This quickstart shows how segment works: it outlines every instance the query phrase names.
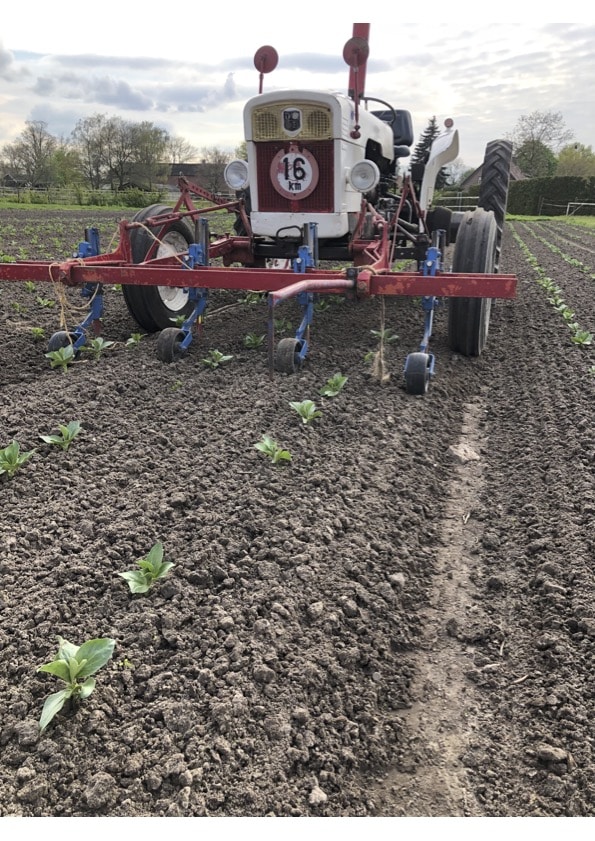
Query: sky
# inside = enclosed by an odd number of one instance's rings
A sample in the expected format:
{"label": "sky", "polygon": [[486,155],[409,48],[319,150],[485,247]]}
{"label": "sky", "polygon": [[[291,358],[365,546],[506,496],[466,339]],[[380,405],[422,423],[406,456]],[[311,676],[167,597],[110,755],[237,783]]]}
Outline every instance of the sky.
{"label": "sky", "polygon": [[[245,102],[258,93],[259,77],[252,57],[262,45],[273,45],[279,56],[278,68],[263,77],[264,92],[287,88],[331,90],[346,94],[349,72],[342,56],[344,43],[352,36],[354,21],[371,23],[365,93],[411,112],[416,142],[434,115],[440,125],[451,117],[460,134],[459,162],[472,169],[482,164],[486,143],[510,134],[521,116],[537,111],[558,112],[579,143],[595,148],[595,22],[556,23],[544,20],[542,10],[517,22],[508,22],[517,10],[510,0],[496,2],[497,22],[482,20],[491,7],[477,2],[409,4],[421,12],[418,21],[404,19],[401,4],[372,4],[385,12],[364,17],[366,4],[347,0],[339,4],[302,0],[298,3],[200,4],[153,5],[105,0],[98,5],[69,0],[11,0],[3,5],[0,21],[0,148],[18,138],[28,121],[43,121],[52,135],[66,140],[79,120],[99,113],[135,122],[148,121],[202,150],[214,147],[232,152],[243,139],[242,113]],[[447,6],[451,15],[447,23],[436,20]]]}

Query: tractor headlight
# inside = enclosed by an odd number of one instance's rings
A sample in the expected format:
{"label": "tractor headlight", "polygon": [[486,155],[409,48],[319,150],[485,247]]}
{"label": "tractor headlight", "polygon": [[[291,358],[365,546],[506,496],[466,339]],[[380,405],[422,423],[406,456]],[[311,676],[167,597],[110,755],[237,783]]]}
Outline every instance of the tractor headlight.
{"label": "tractor headlight", "polygon": [[224,179],[229,188],[235,191],[246,189],[249,183],[248,165],[246,161],[239,159],[230,162],[226,167],[224,171]]}
{"label": "tractor headlight", "polygon": [[362,193],[366,193],[375,188],[379,182],[380,176],[380,172],[377,165],[372,160],[362,160],[355,164],[348,173],[348,179],[353,188]]}

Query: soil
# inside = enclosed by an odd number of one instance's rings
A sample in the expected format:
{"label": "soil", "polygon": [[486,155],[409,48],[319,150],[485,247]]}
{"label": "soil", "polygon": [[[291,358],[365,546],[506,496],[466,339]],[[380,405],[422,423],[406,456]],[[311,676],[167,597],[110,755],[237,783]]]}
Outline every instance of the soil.
{"label": "soil", "polygon": [[[315,318],[310,359],[300,374],[268,378],[266,346],[247,350],[244,336],[265,333],[266,306],[238,302],[239,293],[214,292],[203,332],[182,359],[167,366],[155,357],[155,334],[128,348],[126,341],[137,329],[116,286],[107,288],[103,338],[116,343],[95,360],[86,352],[64,373],[44,358],[46,340],[60,325],[53,285],[0,282],[0,448],[15,440],[34,455],[0,487],[0,699],[0,816],[313,816],[586,817],[595,814],[595,580],[595,374],[595,347],[575,345],[518,239],[525,243],[546,275],[556,281],[582,329],[595,332],[595,234],[557,222],[509,223],[505,230],[501,271],[518,275],[518,297],[494,305],[487,348],[480,358],[461,358],[447,347],[447,306],[437,310],[434,331],[435,376],[425,398],[406,394],[401,377],[405,356],[419,347],[424,323],[418,300],[386,298],[386,325],[399,335],[386,349],[391,379],[382,386],[371,377],[365,353],[375,350],[382,302],[333,300]],[[88,224],[100,224],[105,239],[116,229],[114,212],[0,211],[0,251],[16,257],[50,260],[68,257]],[[59,679],[36,670],[56,654],[58,635],[76,644],[103,636],[116,640],[113,658],[96,674],[96,690],[75,709],[63,709],[40,734],[39,719],[46,696],[61,689]],[[118,572],[129,570],[160,540],[173,569],[145,595],[132,595]],[[66,452],[39,439],[74,419],[83,429]],[[266,433],[291,452],[292,460],[273,464],[254,446]],[[323,415],[305,425],[288,403],[313,399]],[[319,395],[327,379],[339,371],[349,379],[333,399]],[[213,348],[234,358],[213,371],[202,361]],[[69,293],[68,324],[81,318],[80,301]],[[295,323],[298,312],[285,303],[282,314]],[[36,341],[32,326],[45,330],[45,341]]]}

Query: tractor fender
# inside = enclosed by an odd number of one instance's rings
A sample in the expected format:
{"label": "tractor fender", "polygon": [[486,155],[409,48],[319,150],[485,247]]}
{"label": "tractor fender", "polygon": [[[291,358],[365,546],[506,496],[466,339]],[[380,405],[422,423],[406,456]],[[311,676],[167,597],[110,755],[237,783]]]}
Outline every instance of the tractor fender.
{"label": "tractor fender", "polygon": [[422,210],[427,211],[431,204],[437,177],[439,172],[442,167],[456,158],[459,153],[459,138],[458,131],[451,128],[434,140],[431,147],[429,157],[425,167],[420,193],[420,206]]}

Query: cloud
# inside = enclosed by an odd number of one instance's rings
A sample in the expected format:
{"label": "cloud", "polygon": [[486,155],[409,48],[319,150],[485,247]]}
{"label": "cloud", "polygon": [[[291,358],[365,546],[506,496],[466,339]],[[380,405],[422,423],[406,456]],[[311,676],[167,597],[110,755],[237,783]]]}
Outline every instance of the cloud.
{"label": "cloud", "polygon": [[0,42],[0,77],[6,81],[11,82],[16,82],[21,79],[29,77],[29,73],[28,69],[18,64],[15,59],[15,55],[12,51],[5,49]]}

